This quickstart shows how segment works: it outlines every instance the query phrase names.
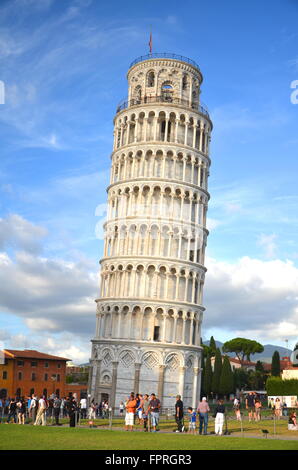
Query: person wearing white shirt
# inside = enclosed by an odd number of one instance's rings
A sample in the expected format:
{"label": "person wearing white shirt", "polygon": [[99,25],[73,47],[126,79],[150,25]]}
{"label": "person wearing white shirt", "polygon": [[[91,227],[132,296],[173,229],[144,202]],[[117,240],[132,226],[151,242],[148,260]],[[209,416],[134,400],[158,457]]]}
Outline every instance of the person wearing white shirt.
{"label": "person wearing white shirt", "polygon": [[46,402],[44,398],[40,398],[38,404],[39,404],[38,409],[36,420],[34,424],[34,425],[38,425],[41,423],[43,426],[46,425],[45,419],[46,407]]}
{"label": "person wearing white shirt", "polygon": [[87,400],[86,398],[82,398],[80,401],[81,414],[81,418],[84,419],[86,419],[87,415]]}

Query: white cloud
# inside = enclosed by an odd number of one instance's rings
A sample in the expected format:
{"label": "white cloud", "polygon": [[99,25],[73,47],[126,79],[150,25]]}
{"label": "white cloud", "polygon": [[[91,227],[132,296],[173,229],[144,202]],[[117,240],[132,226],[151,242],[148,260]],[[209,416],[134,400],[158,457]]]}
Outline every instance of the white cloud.
{"label": "white cloud", "polygon": [[8,246],[24,250],[31,253],[35,253],[40,251],[40,244],[42,239],[47,235],[47,231],[45,228],[35,225],[16,214],[12,214],[5,218],[0,219],[0,250],[2,250]]}
{"label": "white cloud", "polygon": [[220,225],[222,224],[222,222],[216,219],[212,218],[209,218],[208,216],[207,221],[207,228],[210,232],[210,230],[214,230],[216,228]]}
{"label": "white cloud", "polygon": [[244,336],[259,337],[263,339],[283,341],[284,337],[292,338],[297,336],[298,314],[298,270],[291,261],[274,260],[270,261],[263,261],[247,257],[243,257],[234,263],[224,262],[213,259],[206,259],[206,265],[208,269],[206,276],[205,291],[205,301],[206,311],[204,315],[203,328],[210,329],[211,327],[220,328],[234,332],[235,336]]}
{"label": "white cloud", "polygon": [[257,244],[262,247],[263,247],[265,252],[265,256],[268,258],[272,258],[276,256],[277,248],[277,244],[275,243],[275,239],[277,238],[276,234],[266,235],[267,234],[262,234],[258,236]]}

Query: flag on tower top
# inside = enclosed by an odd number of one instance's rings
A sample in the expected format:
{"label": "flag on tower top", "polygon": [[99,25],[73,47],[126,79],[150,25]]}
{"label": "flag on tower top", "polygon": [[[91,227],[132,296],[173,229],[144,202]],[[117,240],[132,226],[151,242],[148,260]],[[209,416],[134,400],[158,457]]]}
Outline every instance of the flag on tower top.
{"label": "flag on tower top", "polygon": [[152,32],[150,32],[150,37],[149,44],[150,54],[152,54]]}

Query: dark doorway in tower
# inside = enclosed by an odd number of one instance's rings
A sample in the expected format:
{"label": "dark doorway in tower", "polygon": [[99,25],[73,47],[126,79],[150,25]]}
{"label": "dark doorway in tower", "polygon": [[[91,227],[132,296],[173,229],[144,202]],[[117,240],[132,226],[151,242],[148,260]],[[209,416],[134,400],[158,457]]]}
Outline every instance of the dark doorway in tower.
{"label": "dark doorway in tower", "polygon": [[109,394],[105,393],[101,393],[101,403],[105,401],[107,401],[108,403],[109,399]]}
{"label": "dark doorway in tower", "polygon": [[160,333],[160,326],[155,326],[154,329],[154,341],[159,341],[160,337],[159,339]]}

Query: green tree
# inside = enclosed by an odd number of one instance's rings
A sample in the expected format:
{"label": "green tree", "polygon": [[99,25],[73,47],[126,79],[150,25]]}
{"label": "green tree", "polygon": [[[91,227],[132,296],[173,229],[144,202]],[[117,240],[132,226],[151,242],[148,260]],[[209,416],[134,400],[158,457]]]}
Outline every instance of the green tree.
{"label": "green tree", "polygon": [[234,392],[234,379],[233,374],[228,356],[224,356],[221,375],[220,380],[219,388],[220,394],[225,395],[229,395]]}
{"label": "green tree", "polygon": [[217,349],[215,340],[213,336],[211,336],[209,344],[210,352],[211,352],[211,356],[215,356],[216,355],[216,351]]}
{"label": "green tree", "polygon": [[274,376],[279,377],[281,372],[280,367],[280,356],[278,351],[275,351],[273,354],[272,358],[271,369],[271,375]]}
{"label": "green tree", "polygon": [[262,345],[256,341],[243,338],[235,338],[231,340],[224,343],[222,348],[223,352],[234,352],[242,365],[245,358],[250,361],[250,354],[260,353],[264,351],[264,349]]}
{"label": "green tree", "polygon": [[215,356],[214,369],[213,373],[211,390],[214,394],[218,395],[220,393],[220,389],[219,388],[221,375],[222,367],[222,357],[219,348],[217,348],[216,351]]}
{"label": "green tree", "polygon": [[211,359],[209,353],[206,359],[204,375],[204,383],[203,388],[206,395],[209,396],[211,392],[212,381],[212,377],[213,373],[212,374]]}
{"label": "green tree", "polygon": [[264,367],[262,362],[258,360],[256,363],[256,371],[262,372],[263,373],[265,372]]}
{"label": "green tree", "polygon": [[234,370],[234,385],[235,389],[243,390],[247,389],[248,381],[248,372],[243,368],[239,368]]}

